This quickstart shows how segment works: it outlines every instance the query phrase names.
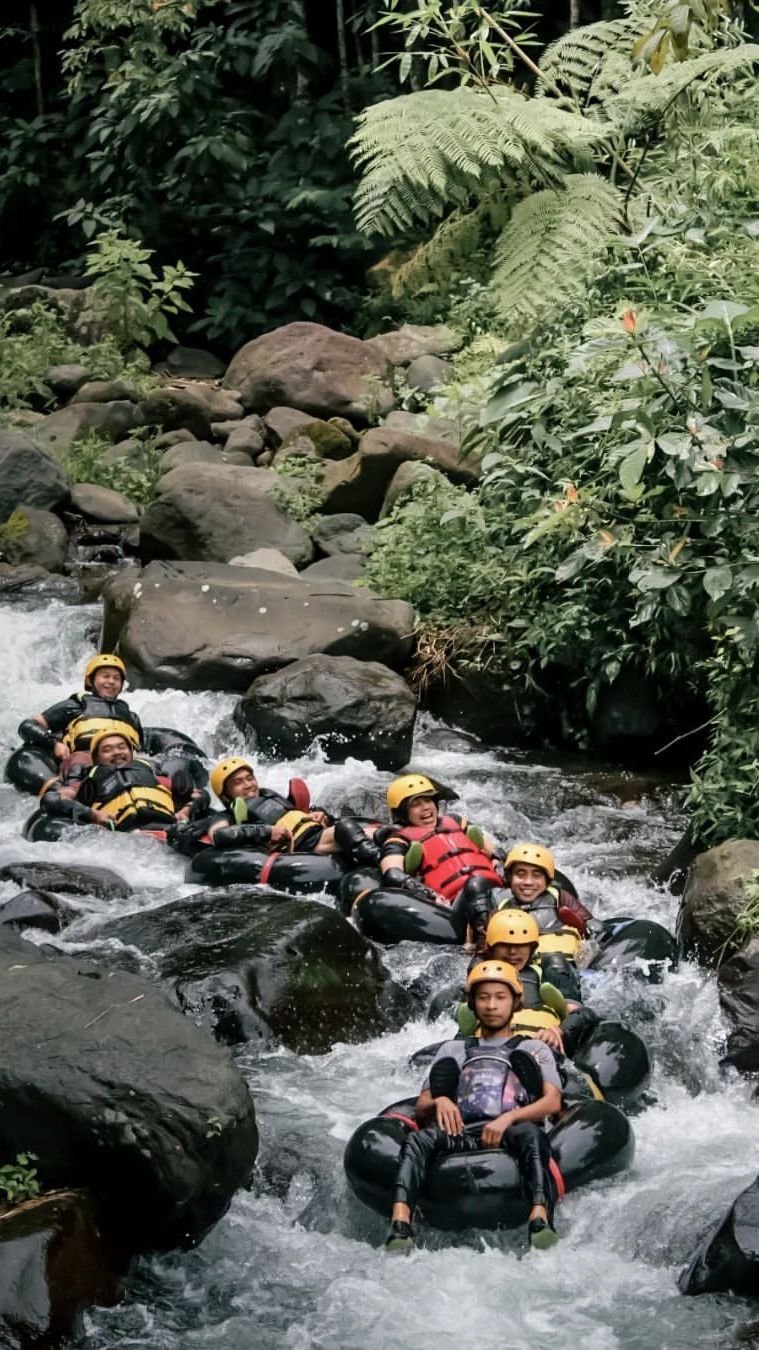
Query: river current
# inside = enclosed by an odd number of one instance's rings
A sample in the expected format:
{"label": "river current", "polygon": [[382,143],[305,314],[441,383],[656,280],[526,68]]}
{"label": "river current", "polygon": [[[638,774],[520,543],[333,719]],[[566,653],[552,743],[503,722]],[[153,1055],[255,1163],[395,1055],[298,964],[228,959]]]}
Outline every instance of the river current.
{"label": "river current", "polygon": [[[443,1235],[419,1228],[419,1249],[409,1258],[387,1258],[381,1249],[385,1224],[350,1195],[341,1167],[344,1144],[361,1119],[418,1087],[420,1075],[406,1064],[411,1052],[452,1029],[446,1018],[433,1025],[423,1019],[362,1045],[339,1045],[322,1057],[240,1049],[235,1056],[255,1099],[262,1141],[256,1180],[197,1250],[139,1261],[119,1307],[87,1316],[87,1350],[352,1350],[444,1350],[522,1346],[530,1350],[692,1350],[754,1344],[750,1303],[727,1296],[683,1298],[675,1277],[699,1235],[757,1173],[757,1105],[751,1102],[752,1083],[718,1066],[725,1035],[713,977],[687,962],[658,986],[620,975],[589,984],[586,996],[600,1012],[625,1018],[643,1034],[655,1059],[650,1104],[634,1121],[638,1152],[630,1173],[570,1195],[559,1210],[560,1244],[550,1253],[525,1253],[523,1234]],[[546,841],[597,915],[642,914],[673,926],[677,902],[645,880],[649,869],[673,845],[682,829],[675,793],[653,781],[642,795],[622,804],[608,775],[585,765],[539,763],[527,753],[494,750],[425,716],[420,719],[412,763],[458,788],[466,814],[504,841],[530,836]],[[0,700],[0,758],[3,762],[16,740],[17,722],[76,689],[99,628],[99,608],[55,604],[0,607],[4,675]],[[33,803],[4,785],[0,790],[0,863],[29,856],[112,866],[136,889],[127,900],[80,902],[81,914],[58,941],[64,949],[83,951],[105,918],[166,902],[190,891],[183,881],[184,863],[156,842],[87,832],[81,841],[28,845],[18,832]],[[127,696],[146,724],[173,726],[193,736],[212,755],[243,746],[231,722],[232,695],[137,691]],[[307,778],[315,801],[334,808],[388,781],[369,761],[330,766],[317,751],[289,765],[262,765],[263,782],[282,788],[293,771]],[[397,980],[435,988],[464,968],[461,953],[403,943],[385,957]],[[19,889],[0,882],[0,902]]]}

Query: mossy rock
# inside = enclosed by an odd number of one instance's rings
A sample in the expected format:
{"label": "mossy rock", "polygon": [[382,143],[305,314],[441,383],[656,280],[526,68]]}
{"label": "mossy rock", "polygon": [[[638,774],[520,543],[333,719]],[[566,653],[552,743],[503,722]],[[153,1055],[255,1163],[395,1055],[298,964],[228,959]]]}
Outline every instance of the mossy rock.
{"label": "mossy rock", "polygon": [[4,553],[7,545],[18,542],[25,538],[29,531],[29,518],[22,508],[16,508],[0,529],[0,552]]}
{"label": "mossy rock", "polygon": [[694,333],[699,346],[709,346],[709,356],[726,359],[730,357],[733,349],[748,346],[759,346],[759,305],[733,318],[729,324],[722,318],[703,318],[696,323]]}
{"label": "mossy rock", "polygon": [[350,438],[336,425],[317,419],[296,427],[284,440],[281,448],[287,448],[294,440],[306,437],[311,442],[317,455],[321,458],[336,459],[346,458],[353,453],[354,447]]}

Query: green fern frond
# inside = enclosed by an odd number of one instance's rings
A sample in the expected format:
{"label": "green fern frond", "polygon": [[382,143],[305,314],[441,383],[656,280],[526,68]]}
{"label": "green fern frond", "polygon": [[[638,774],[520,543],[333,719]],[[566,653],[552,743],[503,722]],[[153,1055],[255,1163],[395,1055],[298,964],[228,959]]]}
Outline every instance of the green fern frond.
{"label": "green fern frond", "polygon": [[545,182],[555,182],[563,153],[595,133],[577,125],[583,120],[556,108],[546,117],[546,103],[529,99],[506,86],[493,97],[477,89],[427,90],[375,104],[364,111],[350,144],[353,159],[363,174],[356,196],[355,209],[358,228],[366,233],[390,233],[438,218],[449,208],[466,204],[473,193],[480,195],[505,176],[526,168]]}
{"label": "green fern frond", "polygon": [[472,266],[472,261],[484,243],[486,235],[492,240],[492,229],[488,204],[482,204],[470,212],[456,211],[440,224],[430,239],[416,248],[408,259],[400,265],[391,277],[391,289],[395,298],[408,294],[417,294],[429,287],[448,289],[453,278]]}
{"label": "green fern frond", "polygon": [[759,62],[759,44],[745,44],[732,48],[717,48],[692,59],[668,65],[660,74],[646,73],[630,80],[622,90],[604,102],[604,114],[623,135],[631,136],[655,124],[686,89],[698,79],[702,90],[713,82],[747,69]]}
{"label": "green fern frond", "polygon": [[496,245],[492,282],[500,309],[508,319],[516,321],[532,320],[540,313],[571,300],[587,283],[597,260],[619,229],[623,213],[623,197],[617,189],[600,176],[592,173],[567,176],[560,190],[549,189],[534,193],[518,204]]}
{"label": "green fern frond", "polygon": [[580,26],[566,33],[547,48],[540,62],[541,78],[539,85],[539,93],[551,92],[551,86],[555,86],[582,105],[602,86],[609,93],[608,66],[613,65],[615,73],[612,85],[618,88],[617,81],[623,79],[624,69],[629,74],[632,64],[632,48],[635,41],[646,30],[644,19],[628,17]]}

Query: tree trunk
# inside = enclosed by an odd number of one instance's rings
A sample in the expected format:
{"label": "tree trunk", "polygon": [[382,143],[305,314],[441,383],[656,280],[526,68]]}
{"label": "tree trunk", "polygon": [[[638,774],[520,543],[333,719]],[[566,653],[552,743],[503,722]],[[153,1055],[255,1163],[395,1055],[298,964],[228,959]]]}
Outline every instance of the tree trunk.
{"label": "tree trunk", "polygon": [[344,0],[335,0],[340,81],[342,97],[346,112],[349,112],[348,80],[349,72],[345,22],[345,9]]}
{"label": "tree trunk", "polygon": [[42,117],[45,111],[44,104],[40,40],[39,35],[39,25],[36,2],[30,0],[30,27],[32,44],[37,116]]}
{"label": "tree trunk", "polygon": [[580,25],[580,10],[581,0],[570,0],[569,11],[569,25],[570,29],[574,29]]}

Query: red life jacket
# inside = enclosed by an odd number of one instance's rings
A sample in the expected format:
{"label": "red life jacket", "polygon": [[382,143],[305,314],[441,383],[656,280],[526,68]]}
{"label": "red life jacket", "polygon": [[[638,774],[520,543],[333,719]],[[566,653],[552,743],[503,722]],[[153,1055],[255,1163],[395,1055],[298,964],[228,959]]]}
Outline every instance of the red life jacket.
{"label": "red life jacket", "polygon": [[404,826],[397,834],[410,842],[421,842],[424,860],[415,875],[450,904],[455,900],[468,879],[473,876],[481,876],[496,886],[503,886],[504,882],[490,858],[469,839],[462,823],[451,816],[440,816],[434,830],[427,830],[422,827]]}

